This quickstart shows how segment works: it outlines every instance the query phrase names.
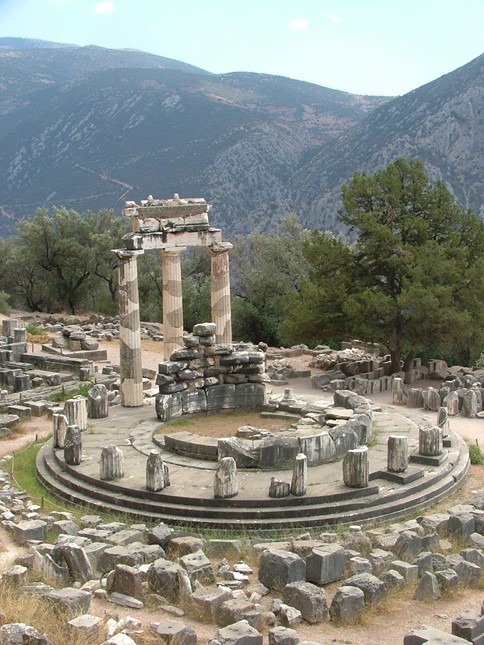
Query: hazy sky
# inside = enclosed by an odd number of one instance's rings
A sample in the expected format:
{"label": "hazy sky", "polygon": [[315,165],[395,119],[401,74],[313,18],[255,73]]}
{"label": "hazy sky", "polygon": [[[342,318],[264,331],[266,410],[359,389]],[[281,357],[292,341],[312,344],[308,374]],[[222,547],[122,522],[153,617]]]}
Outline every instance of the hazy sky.
{"label": "hazy sky", "polygon": [[330,0],[0,0],[0,36],[22,37],[85,45],[93,44],[113,48],[135,48],[192,64],[216,73],[247,71],[282,75],[353,93],[391,95],[403,94],[458,68],[484,52],[484,0]]}

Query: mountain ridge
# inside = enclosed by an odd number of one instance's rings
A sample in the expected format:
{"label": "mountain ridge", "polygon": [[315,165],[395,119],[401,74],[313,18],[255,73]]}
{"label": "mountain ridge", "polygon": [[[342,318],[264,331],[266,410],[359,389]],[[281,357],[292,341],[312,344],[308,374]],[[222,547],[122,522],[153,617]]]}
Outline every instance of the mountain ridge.
{"label": "mountain ridge", "polygon": [[108,207],[120,211],[126,199],[138,200],[150,194],[166,198],[175,192],[187,196],[203,196],[214,205],[210,220],[229,236],[254,230],[269,230],[280,215],[296,210],[304,226],[341,232],[342,228],[337,216],[341,184],[350,181],[353,171],[375,172],[398,156],[422,159],[429,177],[446,181],[460,202],[484,215],[484,187],[482,177],[484,153],[484,54],[462,67],[400,97],[360,96],[280,76],[242,72],[217,75],[174,60],[136,51],[62,46],[15,50],[4,49],[0,38],[0,175],[5,179],[0,186],[0,231],[11,234],[19,217],[31,214],[37,206],[67,206],[80,211]]}

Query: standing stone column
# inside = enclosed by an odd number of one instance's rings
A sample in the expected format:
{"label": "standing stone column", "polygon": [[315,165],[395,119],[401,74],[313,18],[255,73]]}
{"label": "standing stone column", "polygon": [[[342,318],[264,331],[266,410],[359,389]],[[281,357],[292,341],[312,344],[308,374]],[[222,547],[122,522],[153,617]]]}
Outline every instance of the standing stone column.
{"label": "standing stone column", "polygon": [[389,472],[400,473],[405,472],[408,466],[408,439],[406,436],[392,435],[388,438],[387,449],[387,469]]}
{"label": "standing stone column", "polygon": [[70,425],[67,427],[64,446],[64,458],[67,465],[78,465],[81,463],[82,453],[82,438],[80,428],[76,425]]}
{"label": "standing stone column", "polygon": [[87,400],[83,397],[76,397],[66,401],[64,407],[64,415],[67,417],[68,425],[76,425],[80,431],[85,431],[87,428]]}
{"label": "standing stone column", "polygon": [[394,377],[392,385],[392,403],[395,405],[405,405],[407,402],[407,397],[405,392],[403,383],[403,379],[398,377]]}
{"label": "standing stone column", "polygon": [[161,250],[162,262],[163,284],[163,340],[164,356],[165,360],[169,360],[172,352],[179,348],[183,347],[183,303],[181,269],[181,254],[185,247]]}
{"label": "standing stone column", "polygon": [[87,410],[88,418],[95,419],[106,418],[109,414],[109,408],[108,393],[105,384],[95,384],[90,390],[87,395]]}
{"label": "standing stone column", "polygon": [[443,434],[443,438],[447,438],[449,429],[448,411],[446,407],[440,407],[438,412],[437,425],[442,428]]}
{"label": "standing stone column", "polygon": [[354,488],[365,488],[368,486],[369,470],[369,466],[368,449],[366,445],[355,449],[348,450],[343,460],[343,479],[346,486]]}
{"label": "standing stone column", "polygon": [[154,492],[162,490],[170,484],[168,466],[163,460],[160,452],[156,450],[151,450],[148,457],[146,467],[146,489]]}
{"label": "standing stone column", "polygon": [[303,496],[306,494],[307,482],[307,456],[303,453],[299,453],[296,457],[293,469],[293,473],[291,485],[291,494],[298,496]]}
{"label": "standing stone column", "polygon": [[438,456],[442,454],[443,450],[443,430],[438,426],[434,426],[430,427],[419,427],[419,454],[426,456]]}
{"label": "standing stone column", "polygon": [[114,444],[109,444],[102,449],[100,461],[100,480],[110,481],[124,477],[124,458],[122,450]]}
{"label": "standing stone column", "polygon": [[228,242],[220,242],[209,247],[211,252],[211,300],[212,322],[216,323],[217,328],[216,337],[216,343],[232,343],[231,300],[230,284],[229,261],[228,251],[234,246]]}
{"label": "standing stone column", "polygon": [[118,268],[119,278],[120,350],[120,385],[121,405],[125,407],[138,407],[143,405],[143,395],[140,324],[137,267],[137,256],[141,251],[117,250],[115,252],[119,260]]}
{"label": "standing stone column", "polygon": [[237,471],[235,460],[231,457],[223,457],[218,463],[217,469],[215,473],[214,482],[214,498],[230,498],[236,496],[238,492]]}
{"label": "standing stone column", "polygon": [[68,419],[64,414],[54,413],[52,417],[53,421],[53,448],[64,448],[65,442],[66,433],[68,425]]}

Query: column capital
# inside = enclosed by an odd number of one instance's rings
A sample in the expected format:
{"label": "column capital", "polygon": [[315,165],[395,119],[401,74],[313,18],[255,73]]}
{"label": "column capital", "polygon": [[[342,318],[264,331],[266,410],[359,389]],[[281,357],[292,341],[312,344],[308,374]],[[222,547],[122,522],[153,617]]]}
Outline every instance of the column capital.
{"label": "column capital", "polygon": [[229,251],[233,248],[233,244],[229,242],[217,242],[209,246],[210,251],[215,254],[224,253]]}
{"label": "column capital", "polygon": [[143,250],[139,250],[117,249],[112,249],[111,251],[121,260],[128,260],[139,255],[143,254],[144,252]]}
{"label": "column capital", "polygon": [[160,248],[159,250],[161,254],[170,254],[175,255],[180,254],[184,251],[185,251],[187,247],[185,246],[182,246],[178,247],[172,247]]}

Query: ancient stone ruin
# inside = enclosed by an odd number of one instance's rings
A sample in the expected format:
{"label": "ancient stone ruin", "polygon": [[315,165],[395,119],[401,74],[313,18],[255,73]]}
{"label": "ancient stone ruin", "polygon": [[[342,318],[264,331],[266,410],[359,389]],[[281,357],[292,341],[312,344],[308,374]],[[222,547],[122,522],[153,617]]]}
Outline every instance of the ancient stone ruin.
{"label": "ancient stone ruin", "polygon": [[176,193],[172,199],[163,200],[150,197],[139,204],[127,202],[123,214],[132,219],[132,232],[124,237],[125,248],[115,250],[119,265],[121,404],[127,407],[141,406],[143,401],[140,325],[138,293],[137,256],[148,250],[160,251],[163,267],[163,326],[165,359],[183,345],[183,305],[181,271],[181,253],[189,246],[206,246],[211,253],[212,287],[211,296],[212,320],[218,331],[217,341],[221,343],[232,343],[229,266],[228,251],[233,247],[229,242],[223,242],[220,229],[211,228],[208,219],[209,206],[203,198],[180,199]]}

